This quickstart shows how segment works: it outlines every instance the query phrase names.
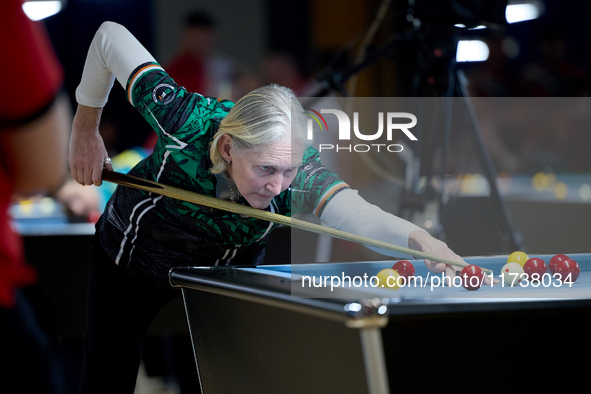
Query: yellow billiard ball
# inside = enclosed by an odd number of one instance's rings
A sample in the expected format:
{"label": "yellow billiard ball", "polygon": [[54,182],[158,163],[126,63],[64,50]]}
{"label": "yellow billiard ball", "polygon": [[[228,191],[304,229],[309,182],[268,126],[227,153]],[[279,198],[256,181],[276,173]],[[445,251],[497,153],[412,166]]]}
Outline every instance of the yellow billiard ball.
{"label": "yellow billiard ball", "polygon": [[516,251],[509,255],[508,260],[507,258],[507,263],[515,263],[520,264],[522,268],[529,258],[526,253],[520,251]]}
{"label": "yellow billiard ball", "polygon": [[[400,276],[398,272],[392,269],[388,268],[382,270],[376,275],[379,281],[378,287],[384,288],[399,289],[398,279]],[[392,278],[389,281],[388,278]]]}

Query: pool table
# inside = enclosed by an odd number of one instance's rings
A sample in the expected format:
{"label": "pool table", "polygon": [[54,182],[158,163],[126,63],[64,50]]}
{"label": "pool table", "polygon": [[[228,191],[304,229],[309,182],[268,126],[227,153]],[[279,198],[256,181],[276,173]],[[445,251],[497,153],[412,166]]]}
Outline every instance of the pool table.
{"label": "pool table", "polygon": [[[171,286],[181,287],[203,394],[238,393],[369,393],[453,391],[458,392],[482,392],[550,390],[570,391],[572,384],[584,378],[589,366],[584,360],[591,347],[586,330],[591,320],[591,254],[571,254],[581,267],[581,276],[571,285],[546,278],[545,283],[523,283],[516,287],[498,284],[471,291],[458,287],[435,286],[439,280],[428,272],[421,260],[413,260],[417,278],[416,283],[396,290],[370,286],[355,286],[360,282],[314,287],[306,277],[371,277],[381,270],[392,266],[392,261],[345,263],[173,268],[170,273]],[[491,269],[497,277],[508,256],[466,257],[468,263]],[[529,255],[548,261],[553,255]]]}

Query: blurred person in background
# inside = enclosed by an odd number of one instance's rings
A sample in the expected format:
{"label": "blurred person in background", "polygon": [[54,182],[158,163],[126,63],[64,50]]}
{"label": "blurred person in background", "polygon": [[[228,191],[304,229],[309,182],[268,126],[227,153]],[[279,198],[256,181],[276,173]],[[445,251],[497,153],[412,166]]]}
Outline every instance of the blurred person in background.
{"label": "blurred person in background", "polygon": [[523,96],[534,97],[576,97],[589,95],[588,80],[584,68],[570,61],[567,57],[567,43],[563,30],[557,26],[547,26],[541,33],[537,42],[538,56],[537,60],[526,65],[523,70],[521,77],[524,86]]}
{"label": "blurred person in background", "polygon": [[489,49],[489,55],[486,61],[475,64],[467,70],[468,86],[470,96],[475,97],[519,97],[521,92],[519,91],[520,82],[510,55],[516,56],[516,53],[511,53],[511,51],[517,51],[517,45],[512,37],[504,33],[493,31],[482,38]]}
{"label": "blurred person in background", "polygon": [[178,84],[193,92],[200,92],[206,96],[217,97],[229,99],[231,94],[231,87],[234,70],[234,66],[231,60],[215,52],[217,36],[217,24],[212,17],[204,12],[197,11],[191,13],[186,17],[183,28],[180,51],[170,62],[166,67],[167,71]]}
{"label": "blurred person in background", "polygon": [[[537,100],[530,108],[533,121],[525,123],[521,130],[521,143],[517,146],[526,166],[526,171],[533,172],[546,168],[559,172],[575,172],[588,171],[588,153],[585,148],[588,144],[588,137],[585,131],[587,108],[585,99],[579,100],[574,98],[589,96],[589,80],[583,67],[569,59],[567,51],[567,40],[563,27],[548,25],[542,29],[536,44],[538,55],[537,59],[524,67],[521,76],[523,97],[550,97],[563,99]],[[542,103],[547,103],[548,111],[542,111]]]}
{"label": "blurred person in background", "polygon": [[311,97],[322,89],[322,85],[304,73],[293,55],[288,52],[281,51],[271,53],[264,58],[262,63],[261,72],[262,85],[267,85],[273,83],[291,88],[295,92],[298,97]]}
{"label": "blurred person in background", "polygon": [[18,0],[9,0],[3,3],[0,19],[0,48],[4,59],[0,67],[0,72],[4,76],[3,89],[4,93],[0,98],[0,344],[2,363],[2,392],[55,393],[61,392],[62,379],[51,342],[40,327],[30,304],[23,293],[22,287],[35,283],[36,277],[34,269],[25,263],[21,238],[12,229],[7,211],[12,199],[54,190],[59,187],[65,175],[66,166],[65,162],[69,119],[68,104],[57,95],[63,81],[63,72],[42,25],[29,20],[22,10],[22,2]]}

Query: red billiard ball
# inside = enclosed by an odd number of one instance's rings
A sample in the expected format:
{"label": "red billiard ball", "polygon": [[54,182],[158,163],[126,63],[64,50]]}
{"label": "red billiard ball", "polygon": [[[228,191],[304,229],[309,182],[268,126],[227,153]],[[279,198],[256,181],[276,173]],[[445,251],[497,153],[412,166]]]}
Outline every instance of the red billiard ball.
{"label": "red billiard ball", "polygon": [[566,255],[560,254],[556,254],[558,255],[553,256],[548,264],[551,275],[554,275],[556,272],[556,265],[561,261],[567,260],[569,259]]}
{"label": "red billiard ball", "polygon": [[401,260],[397,262],[392,266],[393,271],[394,270],[395,270],[403,277],[408,281],[409,281],[409,277],[413,277],[415,274],[415,268],[412,263],[409,262],[404,260]]}
{"label": "red billiard ball", "polygon": [[580,274],[580,267],[577,262],[571,259],[566,259],[568,260],[563,260],[559,261],[556,265],[556,269],[557,277],[563,282],[570,283],[574,283],[578,278]]}
{"label": "red billiard ball", "polygon": [[[546,264],[542,259],[538,258],[531,258],[527,260],[523,267],[525,272],[528,276],[528,280],[542,280],[543,274],[547,272],[548,268]],[[534,274],[538,274],[537,279],[533,279],[532,276]]]}
{"label": "red billiard ball", "polygon": [[463,287],[469,290],[476,290],[480,288],[484,281],[484,273],[481,268],[475,265],[470,265],[463,268],[460,274],[460,279],[461,277]]}

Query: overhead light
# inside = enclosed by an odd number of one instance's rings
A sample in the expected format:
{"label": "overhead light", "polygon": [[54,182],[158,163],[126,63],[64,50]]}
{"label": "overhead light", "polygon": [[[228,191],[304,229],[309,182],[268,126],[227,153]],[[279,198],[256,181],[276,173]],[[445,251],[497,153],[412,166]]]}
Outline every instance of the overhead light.
{"label": "overhead light", "polygon": [[512,1],[506,8],[505,15],[507,22],[511,24],[539,18],[544,11],[544,5],[538,0],[531,0],[527,1]]}
{"label": "overhead light", "polygon": [[[505,16],[506,20],[509,24],[516,23],[539,18],[545,12],[545,5],[539,0],[509,0],[509,4],[505,7]],[[473,30],[486,29],[486,26],[481,25],[467,30]],[[454,26],[458,28],[466,28],[466,25],[462,24],[455,24]]]}
{"label": "overhead light", "polygon": [[56,0],[58,1],[53,1],[26,1],[22,6],[23,10],[29,19],[36,21],[44,19],[48,17],[56,14],[61,11],[64,5],[64,1]]}
{"label": "overhead light", "polygon": [[[467,29],[470,30],[479,30],[488,28],[484,25],[478,25],[478,26],[471,28]],[[466,25],[462,24],[455,24],[454,27],[461,28],[466,28]]]}
{"label": "overhead light", "polygon": [[484,61],[488,59],[489,53],[489,49],[485,42],[478,40],[460,40],[457,45],[456,58],[456,62],[473,62]]}

